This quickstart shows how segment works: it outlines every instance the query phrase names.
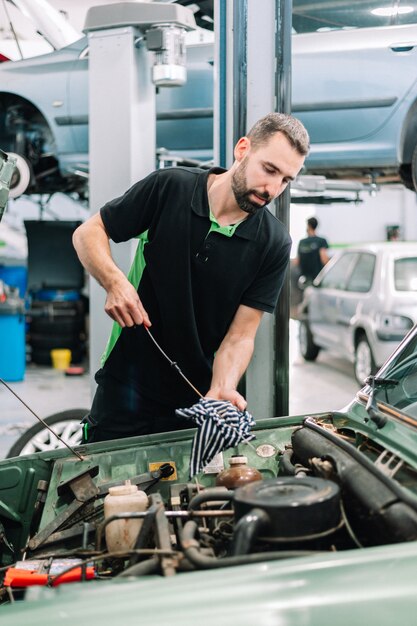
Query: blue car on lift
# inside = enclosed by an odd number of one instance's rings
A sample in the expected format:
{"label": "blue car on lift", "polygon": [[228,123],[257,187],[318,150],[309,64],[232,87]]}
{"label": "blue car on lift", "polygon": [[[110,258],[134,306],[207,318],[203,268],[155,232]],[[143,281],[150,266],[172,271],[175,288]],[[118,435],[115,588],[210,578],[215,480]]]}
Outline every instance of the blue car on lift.
{"label": "blue car on lift", "polygon": [[292,112],[304,122],[310,134],[312,149],[306,164],[308,174],[324,174],[329,177],[346,178],[354,177],[377,182],[395,182],[400,180],[410,189],[417,189],[417,3],[413,0],[347,0],[316,2],[312,0],[293,0],[292,71]]}
{"label": "blue car on lift", "polygon": [[[331,178],[351,178],[379,182],[402,182],[410,189],[417,189],[417,0],[343,0],[333,1],[293,0],[292,72],[292,111],[305,124],[311,136],[311,152],[306,162],[306,174],[323,174]],[[82,38],[70,45],[41,56],[0,64],[0,146],[20,156],[20,180],[14,181],[20,192],[85,191],[88,172],[88,38]],[[157,95],[157,146],[190,158],[211,159],[213,143],[213,44],[206,43],[188,47],[188,81],[185,86],[173,89],[162,88]],[[192,5],[212,14],[212,1],[202,0]],[[30,8],[37,4],[37,0],[27,3]],[[177,0],[182,4],[190,4],[189,0]]]}
{"label": "blue car on lift", "polygon": [[[15,197],[23,193],[51,193],[57,191],[85,193],[88,175],[88,37],[80,37],[76,41],[52,52],[14,61],[0,63],[0,147],[18,157],[18,169],[12,185],[11,196]],[[181,87],[159,89],[156,95],[157,117],[157,147],[184,158],[202,160],[212,159],[213,133],[213,44],[197,43],[187,46],[187,83]],[[39,0],[31,0],[27,6],[33,19],[41,17],[33,11]],[[19,0],[19,4],[26,5],[26,0]],[[5,0],[6,4],[15,5],[9,0]],[[107,103],[110,112],[112,103]],[[50,29],[47,36],[50,41]]]}

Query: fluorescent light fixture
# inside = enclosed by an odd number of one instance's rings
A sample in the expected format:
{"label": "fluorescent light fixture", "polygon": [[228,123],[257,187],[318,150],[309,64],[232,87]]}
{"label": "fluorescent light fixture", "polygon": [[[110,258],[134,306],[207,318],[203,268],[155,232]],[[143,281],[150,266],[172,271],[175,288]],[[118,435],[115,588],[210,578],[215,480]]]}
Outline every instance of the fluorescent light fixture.
{"label": "fluorescent light fixture", "polygon": [[413,12],[413,7],[409,6],[405,6],[401,7],[383,7],[374,9],[370,12],[374,15],[384,17],[391,17],[399,15],[407,14]]}
{"label": "fluorescent light fixture", "polygon": [[53,7],[47,0],[13,0],[13,4],[29,19],[36,29],[53,47],[58,49],[68,45],[81,38],[82,34],[75,30],[60,12]]}

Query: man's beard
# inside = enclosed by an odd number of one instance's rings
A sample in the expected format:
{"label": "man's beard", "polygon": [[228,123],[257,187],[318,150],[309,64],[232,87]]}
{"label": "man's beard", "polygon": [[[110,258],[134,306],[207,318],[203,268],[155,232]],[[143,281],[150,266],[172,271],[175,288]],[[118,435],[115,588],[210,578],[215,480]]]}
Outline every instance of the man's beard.
{"label": "man's beard", "polygon": [[[231,186],[237,203],[240,209],[245,212],[252,215],[269,203],[272,200],[267,192],[262,193],[252,189],[248,189],[247,186],[246,174],[247,162],[246,158],[245,158],[232,176]],[[256,193],[256,196],[265,200],[265,204],[259,204],[251,201],[249,196]]]}

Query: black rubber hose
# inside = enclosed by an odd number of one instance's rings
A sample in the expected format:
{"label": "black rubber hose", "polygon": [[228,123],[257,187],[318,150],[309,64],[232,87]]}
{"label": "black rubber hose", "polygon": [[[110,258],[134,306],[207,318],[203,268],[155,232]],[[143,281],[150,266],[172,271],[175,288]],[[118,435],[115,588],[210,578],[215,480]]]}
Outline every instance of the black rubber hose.
{"label": "black rubber hose", "polygon": [[364,454],[357,450],[355,446],[334,434],[330,431],[318,425],[312,417],[308,417],[303,422],[304,426],[316,432],[333,443],[351,456],[376,477],[401,501],[417,511],[417,497],[409,493],[394,480],[380,471]]}
{"label": "black rubber hose", "polygon": [[263,528],[270,524],[270,519],[267,513],[263,509],[255,508],[239,519],[239,521],[235,524],[234,533],[234,537],[231,551],[233,556],[241,555],[245,555],[249,553],[255,538],[261,530]]}
{"label": "black rubber hose", "polygon": [[293,455],[293,449],[291,448],[285,450],[280,456],[279,461],[279,465],[283,470],[284,474],[287,475],[293,476],[296,474],[296,470],[295,465],[291,462],[291,458]]}
{"label": "black rubber hose", "polygon": [[115,577],[116,578],[121,578],[125,577],[134,576],[138,577],[140,576],[151,575],[160,573],[160,563],[158,557],[153,557],[153,558],[145,560],[130,566]]}
{"label": "black rubber hose", "polygon": [[201,554],[198,543],[194,537],[198,528],[197,524],[192,520],[187,522],[184,526],[181,539],[182,547],[185,555],[192,564],[198,569],[211,569],[236,566],[289,558],[305,556],[310,556],[318,553],[311,551],[280,551],[259,553],[221,558],[207,556]]}
{"label": "black rubber hose", "polygon": [[233,499],[234,495],[234,491],[230,490],[225,490],[219,487],[220,488],[211,488],[199,493],[191,499],[188,508],[189,512],[198,509],[199,509],[201,504],[206,502],[213,501],[229,501]]}

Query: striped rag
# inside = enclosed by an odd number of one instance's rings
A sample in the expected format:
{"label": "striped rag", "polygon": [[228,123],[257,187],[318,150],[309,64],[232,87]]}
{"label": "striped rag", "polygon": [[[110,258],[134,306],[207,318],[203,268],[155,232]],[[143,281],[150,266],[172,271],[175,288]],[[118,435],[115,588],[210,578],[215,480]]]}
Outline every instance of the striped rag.
{"label": "striped rag", "polygon": [[255,438],[255,434],[250,434],[250,428],[256,424],[250,412],[238,410],[231,402],[203,398],[189,408],[175,410],[178,416],[192,420],[198,426],[193,442],[190,463],[190,478],[197,474],[220,452],[228,448],[233,447],[243,441],[249,441]]}

